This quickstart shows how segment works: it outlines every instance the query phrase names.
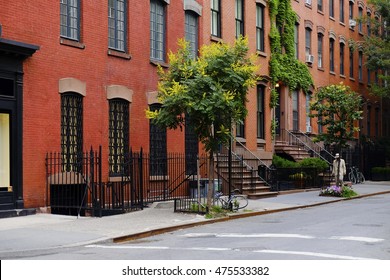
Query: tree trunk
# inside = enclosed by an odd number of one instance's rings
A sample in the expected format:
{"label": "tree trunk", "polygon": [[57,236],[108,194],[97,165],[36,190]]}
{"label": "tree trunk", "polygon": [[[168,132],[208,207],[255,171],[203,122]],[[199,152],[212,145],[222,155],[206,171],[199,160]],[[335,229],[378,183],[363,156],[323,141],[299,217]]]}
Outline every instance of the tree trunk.
{"label": "tree trunk", "polygon": [[213,202],[214,188],[214,155],[213,151],[210,151],[209,164],[209,180],[207,192],[207,206],[208,210],[210,210],[212,206]]}

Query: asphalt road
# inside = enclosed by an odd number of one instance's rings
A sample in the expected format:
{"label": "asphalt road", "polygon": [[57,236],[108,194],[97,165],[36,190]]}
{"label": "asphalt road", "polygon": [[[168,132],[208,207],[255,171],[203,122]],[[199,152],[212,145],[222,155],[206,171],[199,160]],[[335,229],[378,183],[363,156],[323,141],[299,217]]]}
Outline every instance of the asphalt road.
{"label": "asphalt road", "polygon": [[20,253],[14,256],[7,256],[13,259],[68,260],[198,260],[338,260],[390,260],[390,194],[386,194],[354,200],[347,200],[336,204],[332,204],[235,220],[196,227],[124,243],[101,243],[78,247]]}

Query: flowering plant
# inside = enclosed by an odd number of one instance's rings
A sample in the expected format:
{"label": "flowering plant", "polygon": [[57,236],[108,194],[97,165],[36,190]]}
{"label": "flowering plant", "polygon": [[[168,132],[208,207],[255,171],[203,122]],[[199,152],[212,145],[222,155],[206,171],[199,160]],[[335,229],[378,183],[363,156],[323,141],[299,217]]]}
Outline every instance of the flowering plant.
{"label": "flowering plant", "polygon": [[333,185],[321,190],[320,193],[320,195],[325,196],[332,196],[341,197],[342,195],[342,188],[339,186]]}
{"label": "flowering plant", "polygon": [[320,192],[320,196],[326,196],[345,197],[349,197],[356,196],[357,194],[352,188],[351,186],[345,185],[341,187],[339,186],[333,185],[321,190]]}

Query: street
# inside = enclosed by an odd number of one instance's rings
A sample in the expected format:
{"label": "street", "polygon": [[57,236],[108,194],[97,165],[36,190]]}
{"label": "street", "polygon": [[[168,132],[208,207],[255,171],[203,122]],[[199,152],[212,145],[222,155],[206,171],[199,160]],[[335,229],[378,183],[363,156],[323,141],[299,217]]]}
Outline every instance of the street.
{"label": "street", "polygon": [[184,260],[222,259],[231,260],[254,260],[258,259],[271,260],[361,260],[373,259],[390,260],[390,194],[385,194],[320,206],[240,219],[190,228],[169,233],[123,243],[99,243],[76,247],[59,249],[25,252],[14,255],[7,255],[7,259],[74,260],[96,260],[100,259],[125,260],[173,260],[177,259]]}

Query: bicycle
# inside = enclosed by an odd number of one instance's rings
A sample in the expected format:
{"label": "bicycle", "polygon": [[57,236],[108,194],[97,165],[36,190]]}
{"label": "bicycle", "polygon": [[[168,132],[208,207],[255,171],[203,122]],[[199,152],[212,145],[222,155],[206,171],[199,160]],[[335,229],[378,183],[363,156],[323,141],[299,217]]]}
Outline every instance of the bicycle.
{"label": "bicycle", "polygon": [[365,182],[365,178],[362,172],[360,172],[358,168],[354,166],[352,166],[348,175],[348,178],[351,183],[352,181],[352,184],[356,184],[363,183]]}
{"label": "bicycle", "polygon": [[214,204],[221,206],[221,208],[226,210],[237,211],[244,208],[248,205],[248,200],[245,195],[237,194],[235,193],[240,191],[236,190],[238,189],[231,191],[230,195],[225,195],[221,192],[217,192],[215,195]]}

